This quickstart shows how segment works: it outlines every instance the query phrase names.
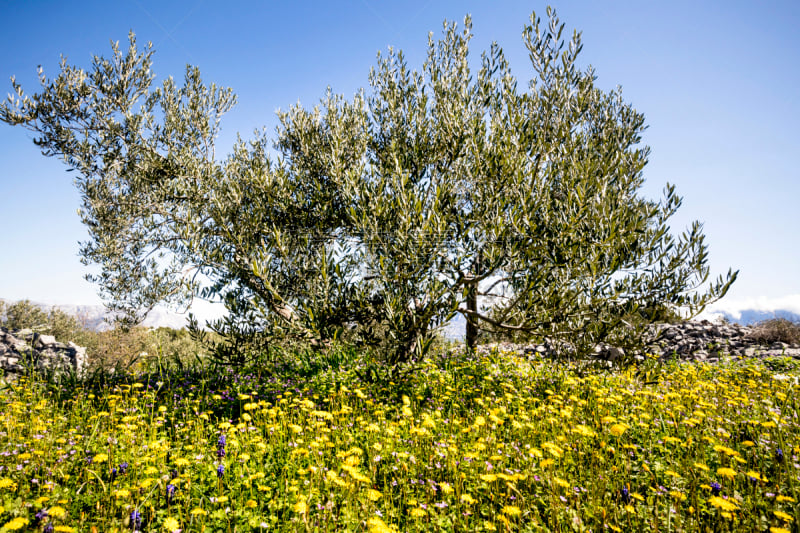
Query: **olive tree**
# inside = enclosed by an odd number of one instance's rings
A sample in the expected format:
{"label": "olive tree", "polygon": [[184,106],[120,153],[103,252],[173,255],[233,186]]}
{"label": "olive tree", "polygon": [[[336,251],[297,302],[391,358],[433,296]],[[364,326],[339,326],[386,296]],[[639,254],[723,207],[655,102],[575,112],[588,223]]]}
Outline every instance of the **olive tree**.
{"label": "olive tree", "polygon": [[631,346],[639,342],[650,309],[682,310],[689,317],[726,293],[737,273],[708,282],[707,247],[699,222],[675,236],[667,223],[682,201],[669,184],[658,202],[640,195],[649,149],[640,143],[645,119],[615,91],[599,90],[593,69],[579,67],[580,33],[563,40],[564,26],[550,9],[544,24],[534,13],[521,34],[530,57],[531,79],[519,84],[497,43],[475,61],[470,57],[471,21],[467,16],[462,27],[445,22],[442,38],[429,37],[427,58],[419,69],[410,69],[401,51],[380,55],[369,76],[369,88],[348,99],[329,91],[313,110],[297,105],[281,113],[274,137],[260,131],[250,140],[239,140],[227,157],[216,157],[215,144],[222,116],[236,103],[232,90],[204,84],[196,67],[188,67],[182,86],[170,78],[157,87],[151,70],[152,48],[139,49],[132,34],[127,53],[114,44],[110,58],[97,57],[88,72],[62,61],[60,74],[51,81],[40,72],[41,91],[28,97],[18,83],[0,111],[2,121],[30,129],[45,155],[60,157],[76,174],[83,201],[81,216],[91,235],[80,251],[84,261],[101,265],[96,281],[107,304],[135,321],[159,302],[181,303],[198,296],[223,300],[230,313],[214,327],[237,347],[239,342],[293,335],[317,345],[342,334],[366,343],[382,343],[389,364],[423,356],[437,328],[460,313],[468,319],[467,343],[473,345],[479,330],[559,338],[581,355],[604,339]]}

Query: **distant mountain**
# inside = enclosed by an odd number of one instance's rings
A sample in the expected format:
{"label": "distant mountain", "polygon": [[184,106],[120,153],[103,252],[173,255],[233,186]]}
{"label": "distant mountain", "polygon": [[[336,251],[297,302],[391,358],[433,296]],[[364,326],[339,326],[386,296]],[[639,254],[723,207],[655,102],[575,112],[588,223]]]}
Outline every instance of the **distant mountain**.
{"label": "distant mountain", "polygon": [[729,321],[748,326],[766,320],[777,318],[787,319],[793,322],[800,322],[800,314],[790,310],[780,309],[773,310],[753,309],[744,309],[736,312],[720,311],[712,311],[706,314],[710,318],[722,317]]}
{"label": "distant mountain", "polygon": [[[105,319],[111,316],[103,305],[93,305],[47,304],[39,302],[30,302],[46,311],[56,308],[77,318],[79,322],[88,329],[95,331],[103,331],[111,328]],[[148,327],[167,327],[175,329],[180,329],[186,326],[188,315],[174,312],[157,307],[148,316],[141,326]],[[12,303],[6,300],[7,303]]]}
{"label": "distant mountain", "polygon": [[446,340],[462,340],[465,338],[466,330],[466,320],[464,316],[459,313],[445,326],[442,329],[442,333]]}
{"label": "distant mountain", "polygon": [[[800,296],[796,295],[782,298],[775,301],[750,301],[738,303],[729,303],[725,306],[717,305],[706,311],[697,318],[713,320],[723,318],[731,322],[747,325],[774,318],[783,318],[800,323]],[[54,307],[78,318],[88,328],[98,332],[109,328],[105,320],[108,314],[104,306],[98,305],[52,305],[32,302],[47,310]],[[142,325],[146,327],[168,327],[176,329],[185,328],[189,314],[175,312],[158,306],[149,315]],[[465,337],[466,321],[462,314],[457,314],[442,330],[444,337],[453,340],[461,340]],[[202,325],[206,319],[218,318],[221,312],[219,305],[203,303],[194,310]]]}

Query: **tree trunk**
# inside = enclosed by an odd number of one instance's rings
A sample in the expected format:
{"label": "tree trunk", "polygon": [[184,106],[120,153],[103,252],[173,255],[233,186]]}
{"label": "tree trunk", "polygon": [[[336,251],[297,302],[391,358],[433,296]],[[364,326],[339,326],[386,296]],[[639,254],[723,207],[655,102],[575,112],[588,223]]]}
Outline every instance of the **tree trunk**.
{"label": "tree trunk", "polygon": [[479,331],[475,314],[478,310],[477,302],[478,294],[478,284],[477,279],[480,275],[481,261],[481,257],[479,253],[473,265],[474,267],[473,271],[468,278],[474,281],[468,281],[469,290],[467,295],[466,308],[470,312],[466,317],[466,345],[468,350],[474,350],[476,344]]}
{"label": "tree trunk", "polygon": [[[469,350],[474,350],[477,341],[478,331],[476,320],[473,314],[468,314],[466,317],[466,345]],[[466,302],[467,311],[477,312],[477,288],[475,283],[472,283],[470,287]]]}

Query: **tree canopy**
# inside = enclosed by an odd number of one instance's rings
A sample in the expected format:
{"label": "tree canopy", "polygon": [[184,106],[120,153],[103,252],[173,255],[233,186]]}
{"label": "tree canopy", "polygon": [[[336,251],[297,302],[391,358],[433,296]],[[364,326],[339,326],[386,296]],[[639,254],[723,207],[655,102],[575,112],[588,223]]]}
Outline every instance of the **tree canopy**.
{"label": "tree canopy", "polygon": [[617,91],[599,90],[593,68],[580,69],[581,35],[576,31],[567,42],[554,10],[543,23],[534,13],[522,33],[532,66],[530,80],[519,83],[496,42],[474,62],[469,55],[472,22],[446,23],[438,41],[429,35],[427,58],[419,69],[411,69],[400,50],[381,54],[369,75],[369,87],[348,99],[329,90],[313,110],[297,105],[282,113],[274,136],[260,131],[250,140],[239,139],[228,156],[218,157],[214,148],[222,117],[237,101],[231,90],[204,83],[197,68],[188,66],[182,85],[170,78],[156,86],[150,45],[141,49],[131,33],[127,52],[114,43],[110,57],[96,57],[89,71],[63,63],[57,77],[50,80],[40,70],[41,92],[28,96],[19,84],[0,110],[0,121],[29,128],[45,155],[59,157],[74,171],[83,202],[80,214],[91,235],[81,248],[82,260],[102,267],[95,280],[108,306],[135,321],[160,302],[180,303],[197,296],[223,300],[230,314],[214,328],[230,339],[293,336],[318,344],[342,336],[367,344],[381,344],[389,364],[423,356],[436,329],[459,313],[468,319],[470,344],[478,331],[509,331],[564,340],[576,354],[586,353],[601,340],[633,345],[656,309],[674,309],[692,316],[726,293],[738,274],[732,271],[710,283],[702,224],[696,223],[679,235],[671,234],[668,221],[682,203],[670,184],[658,202],[640,195],[649,149],[640,142],[646,121]]}

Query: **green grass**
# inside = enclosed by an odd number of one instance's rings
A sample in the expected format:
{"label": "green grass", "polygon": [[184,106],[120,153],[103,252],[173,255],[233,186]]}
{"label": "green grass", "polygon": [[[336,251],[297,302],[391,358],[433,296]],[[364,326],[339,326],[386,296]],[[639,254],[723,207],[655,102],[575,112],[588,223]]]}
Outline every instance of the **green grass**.
{"label": "green grass", "polygon": [[133,531],[132,512],[141,518],[140,531],[524,531],[794,531],[800,516],[800,445],[796,394],[798,371],[795,365],[731,359],[715,365],[685,364],[579,376],[548,361],[529,361],[509,353],[467,358],[441,353],[397,383],[362,384],[363,359],[337,360],[338,368],[302,362],[304,378],[292,364],[267,374],[204,370],[127,375],[101,387],[66,390],[22,380],[0,392],[3,416],[0,432],[0,524],[6,530]]}

